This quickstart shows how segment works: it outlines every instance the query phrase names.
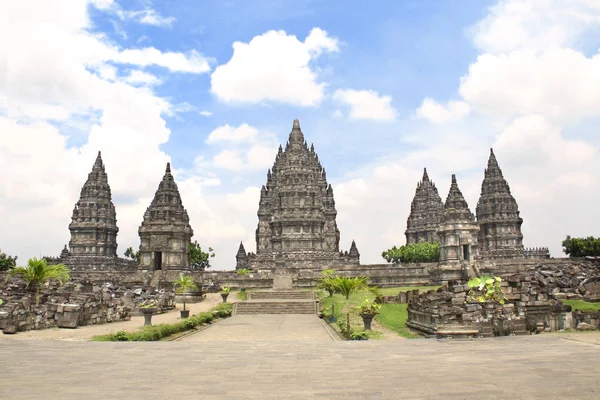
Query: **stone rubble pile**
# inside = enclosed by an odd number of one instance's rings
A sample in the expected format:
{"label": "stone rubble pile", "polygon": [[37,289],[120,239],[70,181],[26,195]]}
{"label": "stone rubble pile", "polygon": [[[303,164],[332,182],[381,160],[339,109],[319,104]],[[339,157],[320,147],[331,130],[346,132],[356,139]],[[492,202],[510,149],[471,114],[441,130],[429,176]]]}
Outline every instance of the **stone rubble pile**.
{"label": "stone rubble pile", "polygon": [[65,328],[75,328],[80,326],[130,320],[132,313],[138,304],[146,300],[157,300],[159,313],[175,308],[175,297],[173,292],[153,289],[145,290],[138,288],[134,289],[120,286],[110,282],[98,285],[94,284],[90,281],[70,282],[62,286],[55,284],[48,284],[40,292],[39,305],[35,305],[35,290],[25,287],[25,283],[19,280],[11,279],[0,288],[0,297],[4,302],[0,307],[0,330],[7,333],[56,327]]}
{"label": "stone rubble pile", "polygon": [[538,284],[558,299],[570,299],[579,298],[596,299],[600,300],[600,263],[589,261],[582,261],[580,262],[572,262],[561,264],[539,264],[527,271]]}

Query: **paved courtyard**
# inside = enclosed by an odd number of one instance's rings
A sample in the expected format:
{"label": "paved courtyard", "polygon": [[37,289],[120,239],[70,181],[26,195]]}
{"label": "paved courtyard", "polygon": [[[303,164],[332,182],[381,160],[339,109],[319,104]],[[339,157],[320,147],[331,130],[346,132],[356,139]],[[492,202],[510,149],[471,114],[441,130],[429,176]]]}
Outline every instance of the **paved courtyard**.
{"label": "paved courtyard", "polygon": [[182,341],[327,341],[332,339],[319,318],[315,315],[300,315],[274,314],[272,315],[237,315],[220,321],[207,329],[182,339]]}
{"label": "paved courtyard", "polygon": [[0,353],[4,362],[0,376],[0,399],[251,399],[551,399],[600,399],[598,380],[600,373],[600,345],[585,340],[591,336],[582,335],[573,340],[554,335],[543,335],[463,341],[414,340],[353,342],[333,341],[260,341],[111,343],[37,340],[32,339],[0,341]]}

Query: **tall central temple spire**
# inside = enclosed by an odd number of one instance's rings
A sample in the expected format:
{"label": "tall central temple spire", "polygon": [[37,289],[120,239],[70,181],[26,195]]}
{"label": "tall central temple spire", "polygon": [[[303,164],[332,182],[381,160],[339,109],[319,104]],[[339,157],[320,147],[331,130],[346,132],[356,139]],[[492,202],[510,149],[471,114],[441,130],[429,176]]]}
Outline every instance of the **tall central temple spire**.
{"label": "tall central temple spire", "polygon": [[[256,232],[257,254],[248,253],[248,262],[255,262],[264,267],[285,267],[330,265],[345,257],[352,263],[359,263],[359,254],[355,244],[351,254],[340,254],[339,247],[340,233],[335,220],[337,215],[332,186],[328,184],[325,170],[321,165],[313,146],[307,145],[298,120],[294,120],[285,151],[280,147],[273,166],[267,173],[267,181],[261,190],[258,214],[259,223]],[[240,250],[238,256],[238,265],[244,257]]]}

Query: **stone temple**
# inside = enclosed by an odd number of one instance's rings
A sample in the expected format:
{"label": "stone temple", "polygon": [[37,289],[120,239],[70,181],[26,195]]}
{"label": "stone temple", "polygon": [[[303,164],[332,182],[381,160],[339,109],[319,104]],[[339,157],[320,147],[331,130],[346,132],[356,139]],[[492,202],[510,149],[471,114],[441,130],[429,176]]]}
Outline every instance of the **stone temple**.
{"label": "stone temple", "polygon": [[510,190],[509,186],[502,173],[492,148],[481,187],[481,193],[476,209],[476,218],[471,212],[457,184],[456,176],[452,175],[452,183],[445,205],[441,202],[437,189],[425,170],[422,180],[418,184],[407,223],[406,236],[407,245],[423,242],[440,242],[440,262],[490,260],[534,258],[549,258],[548,248],[525,249],[523,245],[523,235],[520,230],[523,220],[519,214],[518,205]]}
{"label": "stone temple", "polygon": [[256,253],[246,253],[242,243],[236,257],[236,268],[285,268],[334,267],[340,264],[359,264],[360,255],[354,241],[349,252],[341,253],[339,249],[340,233],[336,223],[336,212],[333,190],[326,177],[326,173],[313,146],[308,147],[298,120],[294,120],[292,129],[284,151],[280,145],[273,167],[268,171],[266,184],[261,190],[258,213],[258,226],[256,232]]}
{"label": "stone temple", "polygon": [[177,185],[171,172],[170,163],[167,163],[166,171],[151,203],[144,215],[143,221],[139,229],[139,235],[141,240],[140,249],[140,262],[139,269],[144,270],[159,270],[163,269],[174,270],[190,270],[189,253],[188,246],[193,235],[193,231],[190,225],[187,211],[184,207]]}
{"label": "stone temple", "polygon": [[414,244],[424,242],[432,242],[437,241],[437,231],[443,211],[444,207],[435,185],[430,179],[425,168],[422,180],[418,183],[414,198],[411,204],[411,210],[407,222],[407,228],[405,232],[406,240],[407,244]]}

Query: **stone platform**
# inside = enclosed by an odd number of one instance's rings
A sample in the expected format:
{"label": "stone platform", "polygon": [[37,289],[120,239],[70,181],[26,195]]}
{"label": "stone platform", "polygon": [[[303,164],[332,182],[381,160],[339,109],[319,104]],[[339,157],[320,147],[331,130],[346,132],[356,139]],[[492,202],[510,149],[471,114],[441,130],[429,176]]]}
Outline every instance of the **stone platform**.
{"label": "stone platform", "polygon": [[[600,391],[597,382],[600,371],[600,345],[567,339],[551,334],[462,341],[421,340],[349,342],[335,341],[191,342],[76,342],[29,340],[0,341],[0,354],[8,361],[0,374],[0,399],[22,400],[51,399],[71,400],[138,399],[228,399],[394,399],[462,399],[466,400],[509,399],[531,400],[538,399],[599,399]],[[579,334],[577,338],[584,341],[592,334]]]}

